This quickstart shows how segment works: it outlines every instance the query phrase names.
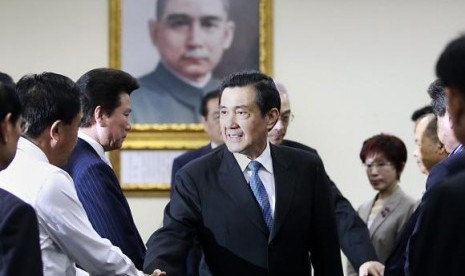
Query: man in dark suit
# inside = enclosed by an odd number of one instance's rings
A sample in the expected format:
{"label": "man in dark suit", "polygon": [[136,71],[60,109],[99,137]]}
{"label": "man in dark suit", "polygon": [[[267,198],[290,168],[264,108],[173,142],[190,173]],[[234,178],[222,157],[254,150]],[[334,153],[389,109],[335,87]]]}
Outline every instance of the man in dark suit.
{"label": "man in dark suit", "polygon": [[447,106],[446,99],[445,88],[441,80],[436,80],[428,87],[428,93],[431,99],[431,103],[434,112],[437,118],[438,134],[439,138],[450,155],[432,167],[427,179],[425,186],[426,190],[419,205],[406,224],[399,240],[386,262],[385,276],[402,276],[409,265],[406,261],[406,257],[408,253],[408,243],[414,233],[417,221],[423,210],[424,205],[429,199],[428,195],[430,190],[434,187],[441,184],[444,179],[453,175],[465,169],[465,152],[462,151],[462,146],[455,136]]}
{"label": "man in dark suit", "polygon": [[[39,241],[39,233],[36,214],[32,206],[31,206],[7,191],[0,189],[0,275],[19,275],[23,276],[30,275],[43,275],[41,255]],[[0,73],[0,171],[6,168],[11,162],[15,156],[18,140],[22,131],[23,123],[21,116],[21,106],[20,101],[14,89],[14,84],[11,78],[7,74]]]}
{"label": "man in dark suit", "polygon": [[124,254],[130,258],[138,269],[142,269],[145,252],[145,247],[134,222],[129,205],[122,191],[118,180],[104,152],[121,148],[123,142],[131,127],[128,116],[131,111],[129,94],[138,87],[137,80],[121,70],[101,68],[92,70],[84,74],[77,82],[81,92],[81,100],[83,112],[77,143],[70,157],[65,169],[73,178],[78,196],[93,227],[99,235],[110,240],[112,244],[120,248]]}
{"label": "man in dark suit", "polygon": [[[361,219],[348,200],[341,193],[333,181],[327,176],[332,198],[332,202],[336,212],[336,218],[340,247],[356,271],[363,275],[374,275],[372,276],[382,275],[384,268],[382,264],[377,261],[377,257],[375,251],[371,243],[367,226]],[[282,145],[307,151],[319,156],[315,149],[295,141],[284,139],[290,122],[292,121],[293,116],[290,105],[289,96],[286,88],[282,83],[277,83],[276,85],[280,95],[281,103],[280,118],[268,135],[270,142],[277,145]]]}
{"label": "man in dark suit", "polygon": [[[465,242],[462,237],[465,230],[465,223],[463,219],[465,215],[465,166],[453,176],[445,179],[440,185],[430,187],[430,192],[424,196],[429,198],[423,205],[423,211],[419,216],[414,235],[410,239],[408,247],[406,274],[414,276],[420,275],[424,276],[435,275],[463,275],[463,264],[465,260]],[[465,36],[462,35],[448,44],[438,60],[436,67],[436,73],[445,86],[447,97],[447,103],[454,132],[457,138],[461,143],[465,143]],[[465,163],[465,158],[461,162]]]}
{"label": "man in dark suit", "polygon": [[202,99],[200,107],[201,122],[205,131],[210,139],[210,143],[206,145],[196,149],[187,152],[177,157],[173,161],[171,182],[174,186],[174,178],[177,171],[186,164],[191,161],[208,153],[219,146],[224,144],[219,125],[219,111],[218,106],[220,90],[213,90],[205,95]]}
{"label": "man in dark suit", "polygon": [[312,257],[312,264],[316,275],[342,275],[340,254],[333,208],[322,162],[317,156],[300,150],[271,145],[267,140],[267,135],[279,117],[280,103],[279,94],[271,78],[261,73],[253,71],[233,74],[224,80],[220,90],[220,126],[226,146],[191,162],[178,172],[171,200],[165,209],[164,225],[150,237],[144,267],[149,272],[154,266],[165,270],[168,275],[178,275],[194,237],[197,236],[204,252],[199,275],[310,275],[309,252]]}

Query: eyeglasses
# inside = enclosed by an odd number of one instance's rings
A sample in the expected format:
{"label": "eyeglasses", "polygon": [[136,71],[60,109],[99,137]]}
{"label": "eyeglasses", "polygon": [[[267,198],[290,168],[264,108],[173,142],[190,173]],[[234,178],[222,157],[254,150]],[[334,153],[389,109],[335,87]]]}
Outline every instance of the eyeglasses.
{"label": "eyeglasses", "polygon": [[290,113],[285,113],[287,114],[282,114],[280,117],[280,119],[284,125],[288,125],[294,118],[294,114]]}
{"label": "eyeglasses", "polygon": [[365,167],[367,171],[369,171],[373,168],[380,169],[384,169],[392,165],[390,162],[386,161],[379,161],[381,162],[365,163],[363,164]]}

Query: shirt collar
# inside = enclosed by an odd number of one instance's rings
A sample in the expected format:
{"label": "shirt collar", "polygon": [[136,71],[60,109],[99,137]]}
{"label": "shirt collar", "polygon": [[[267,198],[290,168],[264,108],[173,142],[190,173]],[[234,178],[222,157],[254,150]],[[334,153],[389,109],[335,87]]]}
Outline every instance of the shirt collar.
{"label": "shirt collar", "polygon": [[84,133],[83,131],[79,130],[78,135],[78,137],[82,139],[88,143],[98,154],[101,159],[109,165],[111,166],[111,164],[106,155],[105,156],[105,152],[103,146],[90,136]]}
{"label": "shirt collar", "polygon": [[[266,142],[266,147],[262,154],[255,159],[254,160],[258,161],[266,171],[272,174],[273,174],[273,166],[272,162],[271,153],[269,142]],[[247,167],[251,160],[246,156],[242,154],[238,153],[233,153],[233,154],[237,161],[240,167],[242,172],[246,171]]]}
{"label": "shirt collar", "polygon": [[40,161],[47,162],[45,163],[50,163],[49,160],[46,155],[41,148],[40,148],[35,144],[29,140],[23,137],[20,137],[17,148],[19,149],[17,150],[25,153],[29,156]]}

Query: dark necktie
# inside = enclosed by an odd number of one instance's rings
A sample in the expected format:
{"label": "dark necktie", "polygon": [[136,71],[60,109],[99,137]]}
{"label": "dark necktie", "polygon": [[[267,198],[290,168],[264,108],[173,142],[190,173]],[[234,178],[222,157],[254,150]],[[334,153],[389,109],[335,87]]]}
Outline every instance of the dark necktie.
{"label": "dark necktie", "polygon": [[258,174],[261,164],[257,161],[252,160],[248,165],[248,167],[252,172],[251,177],[249,183],[251,189],[256,199],[259,204],[266,224],[269,231],[271,232],[272,223],[273,217],[272,219],[271,209],[267,193],[265,188]]}

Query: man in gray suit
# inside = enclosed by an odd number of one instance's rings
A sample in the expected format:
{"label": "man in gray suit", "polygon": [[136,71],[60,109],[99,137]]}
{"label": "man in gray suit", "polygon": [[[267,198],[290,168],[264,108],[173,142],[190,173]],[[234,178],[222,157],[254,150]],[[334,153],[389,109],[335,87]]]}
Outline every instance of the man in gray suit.
{"label": "man in gray suit", "polygon": [[196,123],[200,121],[199,111],[201,99],[206,92],[216,89],[220,82],[212,76],[212,72],[221,60],[224,50],[228,49],[232,43],[235,26],[233,22],[228,19],[229,0],[157,0],[157,19],[149,21],[150,33],[153,44],[157,47],[161,59],[155,70],[140,78],[140,84],[141,88],[131,95],[133,110],[131,117],[132,122],[137,123]]}

